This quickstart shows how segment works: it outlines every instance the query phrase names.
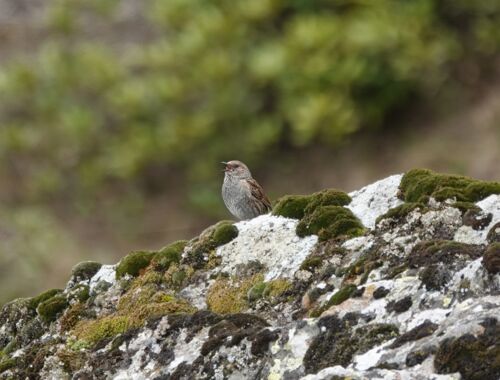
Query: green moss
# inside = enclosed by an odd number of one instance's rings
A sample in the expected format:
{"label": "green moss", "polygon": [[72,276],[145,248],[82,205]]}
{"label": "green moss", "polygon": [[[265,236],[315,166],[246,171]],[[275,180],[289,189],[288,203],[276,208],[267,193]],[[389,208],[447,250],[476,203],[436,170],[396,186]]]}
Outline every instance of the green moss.
{"label": "green moss", "polygon": [[213,311],[220,314],[238,313],[243,311],[249,307],[248,300],[248,292],[253,286],[263,281],[263,276],[258,274],[244,279],[230,278],[220,278],[215,281],[207,292],[206,302],[209,310]]}
{"label": "green moss", "polygon": [[384,214],[378,217],[376,221],[377,225],[382,219],[391,219],[400,220],[410,213],[415,209],[426,210],[426,208],[424,204],[417,202],[407,202],[409,203],[404,203],[396,207],[390,209]]}
{"label": "green moss", "polygon": [[292,283],[287,279],[276,279],[266,283],[266,286],[264,290],[263,295],[265,297],[272,298],[276,298],[280,296],[292,288]]}
{"label": "green moss", "polygon": [[412,169],[403,176],[400,187],[402,198],[407,202],[421,202],[425,203],[430,196],[439,201],[454,198],[458,201],[463,202],[475,202],[484,198],[492,194],[500,194],[500,182],[488,182],[476,180],[468,177],[455,175],[439,174],[426,169]]}
{"label": "green moss", "polygon": [[222,221],[217,226],[215,229],[212,237],[215,247],[226,244],[238,236],[238,230],[232,222]]}
{"label": "green moss", "polygon": [[50,322],[55,320],[58,314],[65,310],[68,306],[68,302],[65,296],[61,294],[58,294],[53,297],[47,300],[40,303],[37,308],[37,312],[40,316],[42,320],[46,322]]}
{"label": "green moss", "polygon": [[91,278],[98,272],[102,265],[102,264],[97,262],[91,261],[86,261],[77,264],[73,267],[72,272],[72,277],[80,281],[83,280],[87,280]]}
{"label": "green moss", "polygon": [[306,215],[299,223],[296,230],[298,236],[302,237],[314,234],[318,235],[320,240],[325,240],[342,237],[352,237],[361,236],[365,231],[362,224],[349,209],[339,206],[323,206],[318,208],[311,214]]}
{"label": "green moss", "polygon": [[313,339],[304,357],[303,362],[306,374],[316,373],[324,368],[340,365],[346,367],[351,363],[354,356],[368,351],[383,342],[398,336],[398,329],[395,325],[387,324],[373,324],[365,325],[354,330],[353,326],[357,324],[358,317],[349,312],[350,316],[346,315],[343,319],[339,319],[336,315],[328,316],[320,319],[319,324],[323,331]]}
{"label": "green moss", "polygon": [[461,257],[468,259],[475,259],[481,256],[483,249],[479,246],[466,244],[458,242],[445,240],[431,240],[421,242],[415,245],[407,259],[409,266],[413,268],[418,268],[434,264],[442,263],[447,265],[451,264],[456,260]]}
{"label": "green moss", "polygon": [[83,352],[79,350],[59,349],[56,354],[63,364],[63,367],[66,372],[73,374],[81,369],[85,364],[87,359],[87,355]]}
{"label": "green moss", "polygon": [[253,302],[257,300],[262,298],[265,290],[266,288],[266,283],[264,282],[258,282],[258,283],[251,287],[247,293],[247,297],[249,302]]}
{"label": "green moss", "polygon": [[298,219],[302,219],[305,215],[313,213],[318,207],[325,206],[343,206],[348,204],[352,201],[349,195],[341,191],[333,189],[328,189],[309,195],[288,195],[279,199],[273,209],[273,214],[290,218]]}
{"label": "green moss", "polygon": [[457,201],[452,204],[452,206],[458,209],[463,213],[467,212],[465,211],[471,210],[479,212],[481,211],[481,208],[471,202],[465,202]]}
{"label": "green moss", "polygon": [[344,281],[351,280],[360,275],[362,275],[359,281],[359,284],[363,284],[367,282],[368,277],[372,270],[379,267],[383,264],[380,260],[377,254],[377,251],[365,255],[361,257],[346,269],[345,274]]}
{"label": "green moss", "polygon": [[16,366],[17,362],[17,359],[15,358],[11,358],[3,360],[0,363],[0,374]]}
{"label": "green moss", "polygon": [[130,329],[142,327],[148,319],[175,313],[192,313],[197,310],[186,301],[176,298],[175,296],[156,289],[155,285],[149,284],[139,288],[132,288],[124,295],[120,299],[118,303],[116,312],[110,315],[104,316],[94,320],[79,320],[79,312],[77,309],[75,314],[68,318],[68,324],[70,325],[77,321],[71,333],[78,339],[70,345],[73,349],[88,348],[92,346],[103,339],[113,337]]}
{"label": "green moss", "polygon": [[14,338],[8,343],[2,351],[5,355],[6,355],[10,354],[14,352],[21,347],[19,347],[19,342],[17,338]]}
{"label": "green moss", "polygon": [[302,195],[289,195],[279,198],[272,211],[273,215],[274,215],[297,219],[302,219],[305,214],[305,210],[308,205],[310,201],[310,196]]}
{"label": "green moss", "polygon": [[167,270],[171,264],[180,262],[182,255],[182,253],[188,242],[184,240],[180,240],[173,243],[163,248],[155,254],[153,260],[152,259],[153,264],[157,270]]}
{"label": "green moss", "polygon": [[68,295],[68,299],[74,299],[80,301],[78,302],[83,302],[87,300],[90,296],[90,290],[88,285],[83,284],[79,284],[69,291]]}
{"label": "green moss", "polygon": [[80,321],[85,313],[86,308],[84,303],[75,303],[68,308],[64,314],[60,319],[60,327],[63,332],[68,331],[74,328],[76,324]]}
{"label": "green moss", "polygon": [[62,292],[62,290],[60,289],[51,289],[42,293],[35,297],[29,299],[29,303],[28,304],[30,308],[35,309],[37,308],[39,304],[49,299]]}
{"label": "green moss", "polygon": [[189,244],[187,257],[183,259],[183,263],[191,265],[193,268],[198,269],[205,267],[207,264],[206,259],[214,249],[221,245],[226,244],[236,237],[238,235],[238,231],[232,221],[221,221],[216,224],[208,228],[200,234],[200,236],[190,242]]}
{"label": "green moss", "polygon": [[332,295],[330,299],[325,306],[325,310],[332,306],[341,304],[342,303],[349,298],[356,291],[357,287],[356,285],[350,284],[343,287],[336,292],[336,293]]}
{"label": "green moss", "polygon": [[125,332],[132,327],[128,316],[112,315],[103,317],[96,320],[92,320],[82,321],[78,323],[73,331],[74,336],[78,339],[69,346],[73,349],[89,348],[98,342],[106,338],[110,338]]}
{"label": "green moss", "polygon": [[123,258],[118,265],[116,271],[116,278],[119,279],[127,274],[134,276],[139,275],[140,271],[149,265],[156,252],[150,251],[137,251],[131,253]]}
{"label": "green moss", "polygon": [[308,256],[302,263],[300,267],[301,270],[307,270],[311,271],[321,266],[323,262],[322,258],[318,256]]}
{"label": "green moss", "polygon": [[180,286],[184,281],[187,277],[187,273],[185,271],[181,270],[180,270],[173,273],[172,274],[171,280],[173,285],[176,286]]}
{"label": "green moss", "polygon": [[325,206],[344,206],[350,203],[352,199],[351,199],[349,195],[344,192],[334,189],[328,189],[312,194],[310,197],[310,201],[305,210],[305,214],[310,214],[315,211],[318,207]]}
{"label": "green moss", "polygon": [[192,313],[197,310],[186,301],[177,298],[171,294],[166,293],[162,291],[158,291],[154,285],[150,284],[139,288],[132,289],[126,294],[121,297],[118,303],[117,314],[127,316],[134,327],[142,326],[149,318],[175,313]]}
{"label": "green moss", "polygon": [[444,339],[440,344],[434,359],[434,363],[437,373],[450,373],[459,372],[464,380],[498,379],[500,372],[500,345],[498,344],[500,333],[500,326],[495,318],[490,318],[482,323],[485,330],[482,334],[475,336],[471,334],[466,334],[460,337]]}
{"label": "green moss", "polygon": [[486,270],[491,274],[495,274],[500,273],[500,242],[496,242],[489,245],[484,253],[482,263]]}

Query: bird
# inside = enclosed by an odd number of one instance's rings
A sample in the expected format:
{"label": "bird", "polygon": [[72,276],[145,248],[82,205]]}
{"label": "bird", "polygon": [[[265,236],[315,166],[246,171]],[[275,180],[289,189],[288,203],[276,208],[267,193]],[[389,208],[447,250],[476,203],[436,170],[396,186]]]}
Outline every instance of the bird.
{"label": "bird", "polygon": [[233,160],[228,162],[221,162],[225,166],[223,172],[225,173],[222,188],[222,198],[227,208],[233,216],[240,220],[248,220],[271,211],[271,203],[269,199],[265,194],[262,188],[257,181],[253,178],[249,169],[243,162],[237,160]]}

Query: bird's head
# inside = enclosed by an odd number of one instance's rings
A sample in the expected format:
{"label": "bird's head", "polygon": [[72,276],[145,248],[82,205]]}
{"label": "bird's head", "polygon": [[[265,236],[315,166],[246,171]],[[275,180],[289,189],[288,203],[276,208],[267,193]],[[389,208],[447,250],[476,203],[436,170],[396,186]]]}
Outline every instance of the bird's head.
{"label": "bird's head", "polygon": [[223,165],[225,165],[224,170],[223,170],[226,176],[234,177],[236,178],[243,179],[252,178],[251,173],[247,166],[243,163],[243,162],[235,160],[231,160],[233,161],[226,162],[222,162]]}

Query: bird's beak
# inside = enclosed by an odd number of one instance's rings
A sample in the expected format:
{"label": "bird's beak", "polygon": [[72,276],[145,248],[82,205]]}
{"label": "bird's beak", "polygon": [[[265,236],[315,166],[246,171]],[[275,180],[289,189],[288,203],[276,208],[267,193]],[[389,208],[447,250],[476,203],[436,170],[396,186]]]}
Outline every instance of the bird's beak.
{"label": "bird's beak", "polygon": [[224,169],[221,171],[226,172],[227,170],[227,162],[223,162],[225,161],[221,162],[221,164],[225,165]]}

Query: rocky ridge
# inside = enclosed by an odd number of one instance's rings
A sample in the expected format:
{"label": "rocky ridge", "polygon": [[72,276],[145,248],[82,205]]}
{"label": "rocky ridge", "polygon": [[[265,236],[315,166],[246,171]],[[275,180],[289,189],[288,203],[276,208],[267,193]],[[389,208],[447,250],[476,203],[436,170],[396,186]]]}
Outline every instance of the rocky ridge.
{"label": "rocky ridge", "polygon": [[221,221],[190,241],[177,241],[158,251],[132,252],[114,266],[88,262],[77,264],[65,289],[52,289],[32,298],[18,299],[6,304],[0,312],[0,379],[255,379],[499,379],[500,374],[500,184],[416,169],[401,175],[394,175],[349,194],[330,189],[310,195],[285,196],[276,202],[272,214],[237,223]]}

